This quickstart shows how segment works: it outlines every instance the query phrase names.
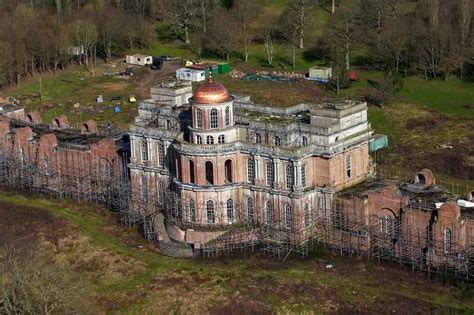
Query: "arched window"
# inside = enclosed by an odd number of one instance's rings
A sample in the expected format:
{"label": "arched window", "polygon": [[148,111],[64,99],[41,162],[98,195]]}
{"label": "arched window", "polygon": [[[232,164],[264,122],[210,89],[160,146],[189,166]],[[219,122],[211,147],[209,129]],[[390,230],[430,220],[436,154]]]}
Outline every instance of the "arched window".
{"label": "arched window", "polygon": [[311,212],[309,206],[309,204],[305,204],[304,211],[304,216],[305,226],[306,228],[310,227],[312,219],[311,216]]}
{"label": "arched window", "polygon": [[285,205],[285,225],[286,229],[291,230],[293,230],[293,210],[291,206],[291,205],[286,204],[288,205]]}
{"label": "arched window", "polygon": [[228,126],[231,124],[230,117],[230,107],[226,107],[225,110],[225,125]]}
{"label": "arched window", "polygon": [[226,160],[225,165],[225,178],[227,182],[231,183],[232,181],[232,160],[228,159],[230,160]]}
{"label": "arched window", "polygon": [[214,129],[217,128],[218,128],[218,113],[217,109],[212,109],[210,112],[210,128]]}
{"label": "arched window", "polygon": [[352,156],[350,155],[348,155],[346,159],[346,175],[348,179],[352,178]]}
{"label": "arched window", "polygon": [[215,216],[214,203],[212,200],[208,200],[206,204],[207,219],[207,223],[210,224],[214,224],[215,222]]}
{"label": "arched window", "polygon": [[205,169],[206,179],[207,183],[212,185],[214,184],[213,175],[213,163],[209,161],[208,160],[205,164]]}
{"label": "arched window", "polygon": [[202,113],[201,109],[196,109],[196,128],[202,128]]}
{"label": "arched window", "polygon": [[448,228],[447,227],[444,231],[444,248],[445,252],[451,252],[452,248],[453,241],[452,238],[452,231]]}
{"label": "arched window", "polygon": [[286,187],[287,189],[291,189],[293,186],[294,182],[293,165],[289,163],[289,164],[286,165]]}
{"label": "arched window", "polygon": [[196,139],[197,144],[202,144],[202,138],[199,134],[198,136],[197,134]]}
{"label": "arched window", "polygon": [[301,184],[303,188],[306,187],[306,164],[302,164],[301,167]]}
{"label": "arched window", "polygon": [[223,135],[219,135],[218,139],[218,143],[221,144],[225,143],[225,136]]}
{"label": "arched window", "polygon": [[49,158],[46,154],[44,157],[44,165],[45,175],[50,175],[49,164]]}
{"label": "arched window", "polygon": [[228,223],[231,224],[235,222],[234,204],[233,199],[228,199],[227,202],[227,213]]}
{"label": "arched window", "polygon": [[266,177],[267,185],[270,186],[273,184],[274,180],[274,166],[273,161],[268,161],[266,164]]}
{"label": "arched window", "polygon": [[206,139],[206,143],[209,144],[214,144],[214,137],[212,136],[207,136]]}
{"label": "arched window", "polygon": [[248,197],[247,200],[247,219],[248,223],[253,224],[254,222],[254,203],[252,198],[250,197]]}
{"label": "arched window", "polygon": [[307,146],[308,144],[308,138],[304,136],[302,138],[302,146]]}
{"label": "arched window", "polygon": [[189,179],[190,183],[195,184],[195,171],[194,162],[191,160],[189,160],[189,175],[190,173]]}
{"label": "arched window", "polygon": [[144,162],[148,161],[148,145],[146,139],[143,139],[141,142],[141,148],[142,162]]}
{"label": "arched window", "polygon": [[249,183],[254,183],[255,171],[255,163],[253,159],[251,158],[250,157],[247,161],[247,179]]}
{"label": "arched window", "polygon": [[271,201],[267,201],[265,206],[264,221],[265,224],[271,224],[273,221],[273,206]]}
{"label": "arched window", "polygon": [[256,133],[255,136],[255,143],[260,144],[261,142],[261,135],[258,133]]}
{"label": "arched window", "polygon": [[164,145],[162,141],[160,141],[158,145],[158,162],[160,166],[164,167],[165,155]]}
{"label": "arched window", "polygon": [[276,136],[275,136],[274,140],[275,144],[275,146],[281,146],[281,141],[280,137]]}
{"label": "arched window", "polygon": [[170,120],[166,120],[166,129],[169,130],[171,129],[171,121]]}
{"label": "arched window", "polygon": [[196,222],[195,201],[191,199],[189,202],[189,221],[193,223]]}
{"label": "arched window", "polygon": [[388,215],[385,215],[387,216],[381,218],[381,232],[386,234],[391,235],[393,234],[394,226],[394,219],[392,216]]}

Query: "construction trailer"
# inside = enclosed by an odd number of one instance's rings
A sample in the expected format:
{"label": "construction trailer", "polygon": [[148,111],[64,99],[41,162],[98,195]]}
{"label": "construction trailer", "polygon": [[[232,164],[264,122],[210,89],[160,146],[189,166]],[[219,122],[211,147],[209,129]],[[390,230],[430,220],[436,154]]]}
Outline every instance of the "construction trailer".
{"label": "construction trailer", "polygon": [[143,66],[147,66],[152,64],[153,62],[153,57],[148,55],[136,54],[134,55],[127,55],[126,58],[126,63],[136,65]]}
{"label": "construction trailer", "polygon": [[205,80],[206,79],[206,75],[205,70],[194,69],[186,68],[181,68],[177,70],[176,71],[176,78],[180,80],[186,80],[194,82],[200,82]]}
{"label": "construction trailer", "polygon": [[200,64],[195,64],[187,66],[186,68],[196,70],[200,70],[204,71],[206,80],[208,78],[210,73],[212,72],[214,75],[218,73],[218,68],[216,64],[212,63],[198,63]]}
{"label": "construction trailer", "polygon": [[329,80],[332,76],[332,68],[328,67],[324,67],[316,66],[309,69],[309,79],[312,80],[322,82],[328,82]]}

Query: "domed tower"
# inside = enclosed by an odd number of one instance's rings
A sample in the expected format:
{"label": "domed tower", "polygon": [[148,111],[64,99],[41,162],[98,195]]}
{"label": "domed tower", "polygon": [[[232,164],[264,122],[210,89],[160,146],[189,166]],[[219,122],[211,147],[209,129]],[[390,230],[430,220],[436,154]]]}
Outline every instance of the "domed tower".
{"label": "domed tower", "polygon": [[[200,226],[212,226],[214,231],[216,225],[222,226],[237,222],[236,203],[239,197],[238,190],[239,184],[242,180],[241,170],[236,167],[241,164],[242,160],[238,143],[237,128],[234,124],[233,107],[234,98],[222,84],[215,82],[211,75],[206,83],[195,90],[190,100],[192,115],[192,124],[189,128],[190,132],[190,140],[179,142],[174,145],[176,150],[178,167],[180,171],[175,183],[181,199],[181,217],[188,224],[196,224]],[[193,242],[192,235],[200,233],[194,232],[187,236],[187,242]]]}
{"label": "domed tower", "polygon": [[226,143],[235,141],[237,135],[234,128],[233,109],[233,98],[222,84],[214,81],[211,74],[206,83],[201,86],[194,92],[193,96],[190,100],[192,107],[192,116],[191,141],[196,144],[205,144],[209,145]]}

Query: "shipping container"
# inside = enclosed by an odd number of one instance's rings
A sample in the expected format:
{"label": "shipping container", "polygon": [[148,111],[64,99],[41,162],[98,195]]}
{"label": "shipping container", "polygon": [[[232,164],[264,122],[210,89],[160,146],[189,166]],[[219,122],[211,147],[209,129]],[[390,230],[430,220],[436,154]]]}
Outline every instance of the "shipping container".
{"label": "shipping container", "polygon": [[218,73],[221,74],[225,74],[230,72],[230,64],[228,63],[221,63],[223,64],[218,64]]}

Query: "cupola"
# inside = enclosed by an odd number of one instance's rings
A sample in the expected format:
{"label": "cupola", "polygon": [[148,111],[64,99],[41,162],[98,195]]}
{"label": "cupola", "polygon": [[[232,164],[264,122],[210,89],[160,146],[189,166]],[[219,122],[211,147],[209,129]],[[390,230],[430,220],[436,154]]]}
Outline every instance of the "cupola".
{"label": "cupola", "polygon": [[196,89],[191,100],[195,103],[202,104],[216,104],[223,103],[228,101],[232,98],[229,93],[225,87],[221,84],[215,81],[211,73],[207,81],[207,82]]}

